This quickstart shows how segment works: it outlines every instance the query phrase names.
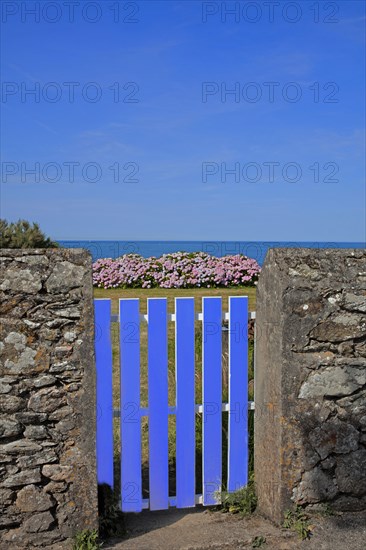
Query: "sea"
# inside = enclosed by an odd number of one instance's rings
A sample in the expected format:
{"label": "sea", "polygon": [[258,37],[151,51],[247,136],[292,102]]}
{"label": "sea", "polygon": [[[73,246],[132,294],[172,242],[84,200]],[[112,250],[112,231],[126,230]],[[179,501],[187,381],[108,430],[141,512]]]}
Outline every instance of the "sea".
{"label": "sea", "polygon": [[132,241],[110,240],[106,241],[98,240],[93,241],[89,240],[78,241],[70,240],[59,241],[60,246],[68,248],[85,248],[89,250],[94,261],[101,258],[117,258],[125,254],[135,253],[145,257],[158,257],[164,254],[183,251],[188,252],[204,252],[219,257],[230,255],[241,254],[254,259],[262,266],[268,249],[276,247],[297,248],[301,247],[308,248],[331,248],[335,249],[344,248],[366,248],[366,242],[307,242],[263,241],[143,241]]}

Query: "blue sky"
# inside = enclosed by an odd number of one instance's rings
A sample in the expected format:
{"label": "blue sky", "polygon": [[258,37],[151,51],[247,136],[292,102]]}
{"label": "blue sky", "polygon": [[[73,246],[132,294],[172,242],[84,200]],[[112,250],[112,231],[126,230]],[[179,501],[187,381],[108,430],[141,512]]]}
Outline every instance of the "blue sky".
{"label": "blue sky", "polygon": [[[365,9],[362,1],[320,2],[207,2],[174,0],[141,2],[41,2],[3,2],[2,46],[3,112],[2,153],[1,216],[13,221],[20,217],[39,222],[43,230],[56,239],[268,240],[299,241],[362,241],[366,240],[364,136],[365,104],[364,54],[365,32]],[[25,12],[38,3],[39,13]]]}

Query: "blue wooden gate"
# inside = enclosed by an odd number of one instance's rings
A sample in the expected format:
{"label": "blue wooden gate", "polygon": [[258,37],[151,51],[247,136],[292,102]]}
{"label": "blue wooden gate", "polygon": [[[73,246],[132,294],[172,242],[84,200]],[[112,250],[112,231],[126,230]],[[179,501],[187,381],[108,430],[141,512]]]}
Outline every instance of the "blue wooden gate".
{"label": "blue wooden gate", "polygon": [[[248,410],[255,405],[248,401],[248,318],[256,316],[248,313],[248,297],[229,297],[229,313],[223,313],[221,297],[203,297],[202,302],[202,313],[195,313],[194,298],[175,298],[175,314],[167,314],[167,298],[148,298],[147,316],[139,313],[139,299],[120,299],[118,315],[111,315],[111,301],[107,299],[95,299],[95,343],[97,378],[97,460],[98,482],[114,487],[113,464],[113,417],[120,416],[121,462],[121,509],[125,512],[138,512],[145,508],[160,510],[175,506],[179,508],[193,507],[198,503],[205,505],[219,504],[222,484],[222,412],[228,413],[228,445],[227,490],[231,493],[248,483]],[[119,322],[120,376],[120,409],[113,409],[112,388],[112,355],[111,322]],[[147,322],[148,352],[148,409],[140,406],[140,322]],[[176,415],[176,497],[169,496],[168,459],[168,415]],[[149,499],[142,499],[141,433],[141,419],[148,415],[149,433]],[[175,376],[176,398],[174,407],[168,406],[168,322],[175,322]],[[202,403],[197,404],[195,397],[195,324],[197,320],[202,322]],[[195,441],[196,413],[202,414],[202,494],[196,495],[195,464],[196,446]],[[222,403],[222,320],[228,321],[228,348],[229,358],[228,403]]]}

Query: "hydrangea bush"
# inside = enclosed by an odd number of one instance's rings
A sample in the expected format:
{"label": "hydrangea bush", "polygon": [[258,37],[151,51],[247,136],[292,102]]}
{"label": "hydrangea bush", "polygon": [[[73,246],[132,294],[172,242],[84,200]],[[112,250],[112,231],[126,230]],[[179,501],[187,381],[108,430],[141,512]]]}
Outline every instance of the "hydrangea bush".
{"label": "hydrangea bush", "polygon": [[257,283],[260,267],[256,261],[240,254],[236,255],[229,255],[219,258],[203,252],[194,253],[179,252],[170,254],[165,254],[158,258],[154,257],[145,258],[137,254],[127,254],[115,259],[106,258],[97,260],[93,265],[93,282],[94,286],[107,289],[114,288],[151,288],[158,287],[163,288],[226,287],[244,285],[251,286]]}

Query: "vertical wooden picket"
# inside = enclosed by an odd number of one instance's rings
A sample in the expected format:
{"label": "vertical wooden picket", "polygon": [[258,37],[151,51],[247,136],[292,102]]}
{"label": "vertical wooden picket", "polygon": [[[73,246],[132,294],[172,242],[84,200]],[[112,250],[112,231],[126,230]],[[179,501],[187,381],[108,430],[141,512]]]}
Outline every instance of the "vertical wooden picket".
{"label": "vertical wooden picket", "polygon": [[210,297],[202,299],[203,315],[202,337],[203,341],[203,366],[203,455],[202,459],[203,479],[203,505],[216,505],[219,500],[215,493],[221,491],[222,465],[222,378],[221,365],[222,343],[222,322],[221,297]]}
{"label": "vertical wooden picket", "polygon": [[120,319],[120,343],[121,385],[120,389],[121,403],[121,507],[123,512],[138,512],[142,510],[142,487],[141,464],[141,427],[140,404],[140,332],[139,299],[121,299],[119,303]]}
{"label": "vertical wooden picket", "polygon": [[149,298],[148,303],[148,390],[149,412],[149,474],[150,510],[156,510],[167,509],[169,505],[168,497],[169,493],[168,484],[168,388],[167,321],[167,300],[163,298]]}
{"label": "vertical wooden picket", "polygon": [[246,485],[248,481],[248,297],[229,297],[229,414],[228,449],[228,491],[233,492]]}
{"label": "vertical wooden picket", "polygon": [[195,502],[195,353],[194,298],[175,298],[175,310],[176,320],[175,331],[176,383],[176,508],[195,507]]}
{"label": "vertical wooden picket", "polygon": [[111,299],[94,299],[95,325],[95,346],[96,368],[97,424],[96,443],[97,461],[97,479],[99,484],[108,484],[112,489],[114,484],[113,471],[113,407],[112,384],[112,354],[111,331]]}

